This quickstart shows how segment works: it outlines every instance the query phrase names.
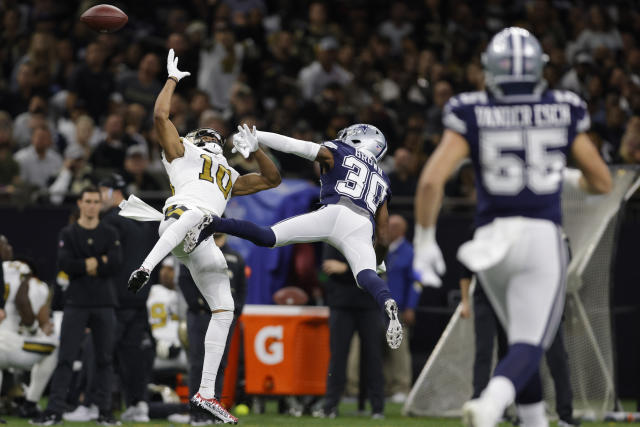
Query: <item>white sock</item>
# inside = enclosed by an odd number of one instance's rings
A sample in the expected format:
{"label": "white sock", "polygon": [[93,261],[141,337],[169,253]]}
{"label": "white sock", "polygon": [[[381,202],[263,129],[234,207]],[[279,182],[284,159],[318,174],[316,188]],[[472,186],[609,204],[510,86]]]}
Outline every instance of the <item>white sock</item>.
{"label": "white sock", "polygon": [[515,400],[515,388],[512,382],[507,377],[501,376],[496,376],[491,378],[487,386],[481,395],[481,399],[488,401],[502,414],[507,407]]}
{"label": "white sock", "polygon": [[188,231],[195,227],[204,214],[197,210],[187,210],[180,217],[166,228],[142,264],[148,271],[152,271],[167,255],[183,241]]}
{"label": "white sock", "polygon": [[533,404],[518,404],[517,407],[518,414],[522,422],[522,427],[549,427],[548,421],[546,417],[545,410],[543,402],[538,402]]}
{"label": "white sock", "polygon": [[47,356],[33,366],[30,377],[30,381],[25,397],[29,401],[38,403],[56,367],[58,359],[58,349],[56,348],[53,353]]}
{"label": "white sock", "polygon": [[199,392],[203,398],[210,399],[215,397],[215,383],[218,370],[225,348],[228,332],[233,319],[233,311],[220,311],[222,312],[212,313],[211,319],[205,337],[204,345],[205,351],[202,375]]}

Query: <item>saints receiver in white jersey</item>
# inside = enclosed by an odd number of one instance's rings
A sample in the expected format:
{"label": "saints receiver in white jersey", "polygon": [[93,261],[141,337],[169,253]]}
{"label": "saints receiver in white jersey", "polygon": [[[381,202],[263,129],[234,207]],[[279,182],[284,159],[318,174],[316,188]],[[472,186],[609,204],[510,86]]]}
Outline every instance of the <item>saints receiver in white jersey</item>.
{"label": "saints receiver in white jersey", "polygon": [[199,289],[212,311],[212,317],[205,338],[204,368],[199,392],[192,399],[192,403],[210,412],[225,423],[237,423],[237,419],[225,410],[214,397],[216,373],[224,350],[227,334],[233,318],[234,304],[226,271],[227,267],[223,254],[210,238],[189,254],[184,253],[181,243],[187,232],[210,214],[222,215],[231,195],[245,195],[275,187],[280,184],[281,178],[275,165],[260,149],[253,155],[261,171],[241,176],[228,164],[223,154],[225,140],[216,130],[208,128],[198,129],[181,138],[169,117],[171,97],[179,80],[191,74],[177,69],[178,60],[170,49],[167,62],[168,78],[156,101],[154,111],[154,127],[158,135],[158,140],[163,150],[162,159],[171,183],[173,194],[166,202],[164,209],[164,219],[159,227],[160,238],[139,269],[133,272],[129,281],[129,289],[136,292],[147,282],[151,271],[171,252],[189,269]]}

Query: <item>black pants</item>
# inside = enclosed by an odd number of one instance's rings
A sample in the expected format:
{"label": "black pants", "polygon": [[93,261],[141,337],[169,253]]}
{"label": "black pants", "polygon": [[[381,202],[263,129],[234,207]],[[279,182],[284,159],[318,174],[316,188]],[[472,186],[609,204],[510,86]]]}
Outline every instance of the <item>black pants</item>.
{"label": "black pants", "polygon": [[[487,385],[491,374],[494,337],[498,335],[498,359],[502,359],[508,350],[508,343],[506,335],[482,287],[478,283],[474,293],[474,313],[476,344],[473,378],[473,398],[477,398]],[[556,412],[561,419],[571,419],[573,408],[572,403],[573,397],[569,375],[568,357],[564,344],[563,330],[560,326],[556,335],[551,345],[544,355],[554,383],[556,399]]]}
{"label": "black pants", "polygon": [[[198,390],[200,386],[204,360],[204,341],[206,333],[211,317],[210,312],[188,310],[187,315],[187,327],[189,343],[188,360],[189,358],[189,385],[190,397],[194,395]],[[225,348],[217,374],[215,388],[218,399],[222,391],[224,380],[224,370],[227,364],[230,344],[237,321],[235,314],[228,334]]]}
{"label": "black pants", "polygon": [[330,412],[337,408],[344,390],[346,382],[346,369],[349,350],[354,331],[358,332],[361,342],[361,359],[360,363],[365,365],[366,375],[366,382],[373,413],[382,413],[384,409],[384,385],[381,334],[383,327],[382,317],[378,309],[344,309],[331,307],[329,317],[330,339],[330,357],[325,398],[325,413]]}
{"label": "black pants", "polygon": [[64,412],[66,408],[65,402],[72,377],[72,365],[82,344],[86,327],[91,328],[94,349],[96,369],[95,388],[96,392],[95,399],[101,413],[111,414],[112,365],[116,321],[113,307],[86,308],[82,307],[65,307],[62,322],[58,362],[52,378],[50,395],[47,410],[58,413]]}
{"label": "black pants", "polygon": [[126,406],[131,406],[146,400],[146,391],[150,376],[152,365],[150,367],[147,359],[148,349],[153,345],[149,333],[147,309],[143,306],[138,308],[116,309],[116,316],[117,321],[115,343],[115,356],[117,364],[117,371],[120,378]]}

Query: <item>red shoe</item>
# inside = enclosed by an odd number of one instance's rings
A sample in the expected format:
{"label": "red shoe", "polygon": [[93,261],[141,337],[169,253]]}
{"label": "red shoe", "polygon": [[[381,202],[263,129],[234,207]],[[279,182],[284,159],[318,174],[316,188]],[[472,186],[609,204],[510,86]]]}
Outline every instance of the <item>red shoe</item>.
{"label": "red shoe", "polygon": [[196,406],[201,408],[209,412],[225,424],[237,424],[239,419],[235,417],[224,408],[216,398],[207,399],[201,396],[198,391],[191,399],[191,403]]}

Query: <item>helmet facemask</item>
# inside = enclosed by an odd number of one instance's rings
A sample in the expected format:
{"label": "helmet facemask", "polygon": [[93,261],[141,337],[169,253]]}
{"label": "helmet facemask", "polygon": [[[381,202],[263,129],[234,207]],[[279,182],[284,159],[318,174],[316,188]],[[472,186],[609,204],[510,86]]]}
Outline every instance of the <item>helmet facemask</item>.
{"label": "helmet facemask", "polygon": [[190,139],[194,145],[212,154],[217,155],[222,154],[225,142],[224,138],[215,130],[211,128],[200,128],[187,134],[186,137]]}

